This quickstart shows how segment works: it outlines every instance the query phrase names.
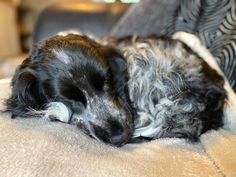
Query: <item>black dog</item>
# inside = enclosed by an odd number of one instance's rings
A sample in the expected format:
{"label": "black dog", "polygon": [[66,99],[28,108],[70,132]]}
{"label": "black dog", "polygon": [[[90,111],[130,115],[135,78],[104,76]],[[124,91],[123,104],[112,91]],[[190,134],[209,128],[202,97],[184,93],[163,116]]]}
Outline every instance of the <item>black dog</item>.
{"label": "black dog", "polygon": [[149,38],[125,39],[112,43],[113,47],[102,45],[84,36],[70,34],[66,36],[56,36],[38,44],[33,48],[29,57],[17,69],[12,81],[12,95],[7,101],[7,111],[12,113],[12,117],[18,116],[22,117],[37,116],[53,120],[58,120],[76,125],[89,135],[99,140],[116,145],[122,145],[127,142],[142,138],[179,137],[191,139],[197,139],[199,135],[210,129],[216,129],[222,125],[223,107],[226,94],[223,86],[225,80],[182,43],[168,38]]}
{"label": "black dog", "polygon": [[[127,142],[133,133],[132,112],[128,97],[128,91],[126,87],[127,77],[122,77],[127,74],[127,66],[121,55],[111,48],[104,47],[83,36],[73,35],[69,35],[65,37],[57,36],[52,38],[34,47],[29,57],[20,65],[15,74],[12,82],[13,88],[11,98],[7,101],[8,111],[12,112],[12,117],[18,116],[25,117],[39,115],[47,116],[51,119],[63,119],[79,126],[82,126],[84,131],[88,131],[92,136],[103,141],[118,145]],[[38,112],[36,110],[49,110]],[[59,111],[65,107],[64,111]]]}

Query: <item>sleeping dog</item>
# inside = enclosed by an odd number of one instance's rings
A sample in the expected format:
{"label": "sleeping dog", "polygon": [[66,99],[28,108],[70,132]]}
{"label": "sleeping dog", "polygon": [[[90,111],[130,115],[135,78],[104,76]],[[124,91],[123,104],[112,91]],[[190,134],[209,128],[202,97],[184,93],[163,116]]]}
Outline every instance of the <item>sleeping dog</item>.
{"label": "sleeping dog", "polygon": [[120,146],[128,142],[136,142],[165,137],[173,137],[184,138],[196,141],[201,134],[211,129],[216,129],[222,126],[222,121],[224,102],[227,97],[226,92],[223,87],[224,83],[223,77],[214,70],[189,48],[180,41],[164,37],[157,37],[137,38],[131,37],[113,41],[106,45],[102,44],[82,35],[69,34],[65,36],[57,35],[35,45],[32,49],[28,58],[18,67],[12,80],[12,95],[7,101],[7,111],[11,113],[13,117],[41,117],[51,120],[57,120],[75,125],[87,134],[100,141]]}

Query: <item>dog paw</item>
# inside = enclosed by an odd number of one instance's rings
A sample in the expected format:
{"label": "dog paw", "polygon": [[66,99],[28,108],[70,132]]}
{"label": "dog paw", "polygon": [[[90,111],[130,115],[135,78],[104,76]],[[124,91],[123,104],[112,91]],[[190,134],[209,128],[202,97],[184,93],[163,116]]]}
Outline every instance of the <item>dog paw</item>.
{"label": "dog paw", "polygon": [[70,110],[66,107],[66,105],[60,102],[53,102],[49,103],[46,110],[45,111],[45,115],[44,117],[49,120],[52,121],[59,121],[67,123],[69,122],[71,114]]}

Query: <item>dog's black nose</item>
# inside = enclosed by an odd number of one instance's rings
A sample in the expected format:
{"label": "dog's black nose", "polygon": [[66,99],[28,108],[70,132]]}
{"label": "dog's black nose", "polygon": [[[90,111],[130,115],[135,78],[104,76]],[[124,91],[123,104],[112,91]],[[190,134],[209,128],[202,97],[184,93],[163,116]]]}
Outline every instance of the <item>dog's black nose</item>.
{"label": "dog's black nose", "polygon": [[109,139],[110,143],[115,145],[120,146],[127,142],[129,139],[131,135],[131,130],[127,124],[124,125],[118,122],[114,121],[108,121],[110,128],[110,135]]}
{"label": "dog's black nose", "polygon": [[132,130],[128,125],[126,126],[121,125],[119,122],[110,122],[106,127],[102,127],[94,125],[93,126],[94,132],[97,138],[98,138],[104,142],[109,143],[116,146],[121,146],[125,144],[130,138],[132,134]]}
{"label": "dog's black nose", "polygon": [[109,139],[109,142],[114,145],[118,146],[122,146],[124,144],[129,140],[130,136],[130,131],[128,130],[124,130],[123,128],[121,129],[113,130],[111,133],[111,135]]}

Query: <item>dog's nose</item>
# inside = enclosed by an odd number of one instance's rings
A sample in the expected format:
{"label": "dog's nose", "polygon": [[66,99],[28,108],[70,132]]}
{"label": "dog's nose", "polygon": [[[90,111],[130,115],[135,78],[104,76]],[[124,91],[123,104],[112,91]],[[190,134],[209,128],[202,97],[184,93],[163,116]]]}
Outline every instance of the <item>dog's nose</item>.
{"label": "dog's nose", "polygon": [[123,123],[117,121],[113,121],[109,120],[108,123],[110,127],[110,131],[109,131],[110,133],[109,142],[114,145],[119,146],[123,145],[124,144],[130,139],[132,131],[131,126],[130,128],[129,124]]}
{"label": "dog's nose", "polygon": [[125,144],[131,137],[132,133],[132,129],[127,126],[124,126],[117,122],[111,122],[113,123],[109,124],[105,127],[104,128],[99,126],[93,125],[94,132],[97,138],[98,138],[104,142],[109,143],[116,146],[121,146]]}
{"label": "dog's nose", "polygon": [[120,129],[111,130],[111,135],[109,139],[109,142],[114,145],[119,146],[121,146],[126,143],[129,139],[131,135],[130,131],[129,130],[125,130],[125,128],[118,128]]}

